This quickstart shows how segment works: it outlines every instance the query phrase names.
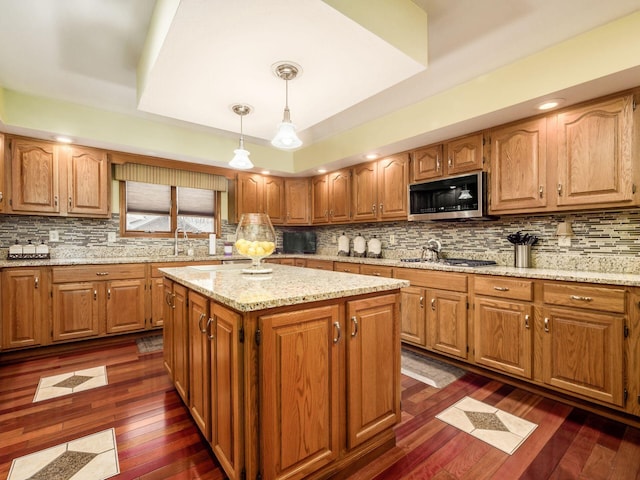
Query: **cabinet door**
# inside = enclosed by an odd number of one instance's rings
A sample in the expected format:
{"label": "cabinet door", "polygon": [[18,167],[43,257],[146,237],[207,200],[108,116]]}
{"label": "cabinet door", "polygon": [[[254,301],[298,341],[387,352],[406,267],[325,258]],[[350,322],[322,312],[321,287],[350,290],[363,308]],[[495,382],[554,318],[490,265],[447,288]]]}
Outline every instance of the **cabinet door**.
{"label": "cabinet door", "polygon": [[190,374],[189,389],[189,409],[194,420],[203,435],[207,440],[211,440],[210,382],[212,374],[211,370],[210,345],[208,326],[210,325],[209,318],[209,301],[204,297],[190,290],[188,294],[189,344],[189,370]]}
{"label": "cabinet door", "polygon": [[398,295],[391,294],[368,299],[355,300],[347,303],[347,329],[344,333],[347,349],[347,367],[346,371],[347,385],[347,448],[353,448],[400,422],[400,349]]}
{"label": "cabinet door", "polygon": [[162,327],[165,322],[165,310],[166,312],[165,303],[166,293],[163,278],[152,278],[150,283],[151,293],[151,326],[155,328]]}
{"label": "cabinet door", "polygon": [[336,305],[304,309],[292,312],[262,316],[259,320],[262,337],[259,363],[261,438],[260,452],[264,478],[272,479],[291,478],[303,478],[335,460],[339,456],[340,442],[340,404],[344,394],[340,383],[341,361],[346,333],[342,331],[340,309]]}
{"label": "cabinet door", "polygon": [[173,365],[173,375],[174,385],[179,394],[187,406],[189,403],[189,332],[187,302],[187,289],[181,285],[174,283],[173,288],[173,308],[172,306],[174,327],[173,334],[173,344],[174,348]]}
{"label": "cabinet door", "polygon": [[409,165],[407,154],[400,154],[379,161],[377,177],[378,181],[378,218],[382,220],[397,219],[402,219],[406,220],[408,215],[408,194],[407,190]]}
{"label": "cabinet door", "polygon": [[95,216],[105,216],[109,214],[108,193],[109,182],[107,152],[94,149],[69,146],[60,147],[67,167],[68,204],[67,211],[71,214],[89,214]]}
{"label": "cabinet door", "polygon": [[5,199],[6,194],[5,187],[5,138],[4,134],[0,133],[0,212],[4,212],[6,200]]}
{"label": "cabinet door", "polygon": [[126,280],[114,280],[106,282],[106,332],[109,334],[140,330],[145,328],[145,279],[128,279]]}
{"label": "cabinet door", "polygon": [[408,287],[402,289],[401,296],[402,313],[401,328],[401,340],[421,346],[426,346],[426,313],[424,308],[425,294],[424,289],[416,287]]}
{"label": "cabinet door", "polygon": [[11,206],[13,211],[19,212],[60,213],[59,194],[59,184],[58,155],[53,144],[43,142],[20,140],[13,139],[11,146],[12,151],[11,172]]}
{"label": "cabinet door", "polygon": [[323,175],[321,176],[313,177],[311,181],[312,213],[312,223],[317,224],[328,223],[329,219],[329,208],[328,185],[328,175]]}
{"label": "cabinet door", "polygon": [[622,357],[624,345],[623,335],[624,317],[617,315],[598,314],[579,310],[550,308],[544,310],[542,355],[544,383],[591,398],[619,406],[623,405],[623,387],[624,370]]}
{"label": "cabinet door", "polygon": [[164,319],[163,326],[163,359],[165,368],[172,381],[174,381],[174,377],[173,373],[174,369],[175,344],[174,339],[175,322],[173,313],[175,308],[173,288],[174,282],[165,278],[163,280],[164,299],[163,306],[164,309],[163,314]]}
{"label": "cabinet door", "polygon": [[286,221],[287,225],[305,225],[309,223],[310,213],[310,202],[309,181],[305,178],[301,179],[285,179],[285,194],[287,210]]}
{"label": "cabinet door", "polygon": [[413,182],[439,177],[443,175],[443,146],[439,144],[418,149],[412,152],[411,156],[412,158],[411,162],[412,178]]}
{"label": "cabinet door", "polygon": [[46,301],[44,297],[46,288],[43,282],[42,270],[38,269],[22,268],[18,269],[5,269],[2,273],[2,348],[14,348],[40,345],[45,342],[45,325],[43,321],[43,312]]}
{"label": "cabinet door", "polygon": [[369,163],[356,165],[353,170],[353,182],[352,186],[353,190],[352,205],[353,221],[377,220],[378,199],[377,192],[378,185],[377,178],[377,162],[371,162]]}
{"label": "cabinet door", "polygon": [[328,174],[328,197],[330,221],[334,223],[350,222],[351,218],[351,174],[350,170],[342,170]]}
{"label": "cabinet door", "polygon": [[477,170],[483,169],[483,146],[484,142],[482,132],[452,140],[446,144],[447,166],[447,174],[449,175],[462,173]]}
{"label": "cabinet door", "polygon": [[496,130],[491,133],[492,146],[491,151],[491,173],[490,212],[495,213],[525,210],[530,211],[545,210],[548,205],[549,192],[546,191],[547,173],[547,151],[546,118],[530,121]]}
{"label": "cabinet door", "polygon": [[222,466],[230,480],[240,480],[244,462],[243,449],[244,440],[240,407],[242,403],[242,381],[244,377],[242,367],[242,346],[240,342],[239,333],[242,326],[242,315],[211,301],[210,306],[212,317],[212,321],[209,327],[209,337],[212,342],[210,350],[212,370],[211,395],[212,403],[211,407],[212,425],[211,445],[216,457]]}
{"label": "cabinet door", "polygon": [[532,343],[533,309],[532,305],[500,300],[477,297],[475,301],[474,341],[474,359],[476,363],[498,370],[530,379],[532,375]]}
{"label": "cabinet door", "polygon": [[100,335],[100,313],[103,295],[103,285],[99,282],[76,282],[71,283],[54,284],[52,290],[53,303],[52,307],[53,335],[53,341],[65,341],[74,339],[94,337]]}
{"label": "cabinet door", "polygon": [[427,312],[427,348],[465,359],[467,358],[467,295],[455,292],[441,291],[428,289],[425,294],[428,301]]}
{"label": "cabinet door", "polygon": [[270,219],[273,224],[284,224],[286,215],[284,180],[278,177],[272,177],[268,176],[264,178],[264,204],[265,212],[269,215]]}
{"label": "cabinet door", "polygon": [[631,95],[617,99],[585,107],[559,114],[557,118],[558,168],[557,206],[568,206],[596,204],[601,207],[605,204],[624,204],[633,200],[633,159],[632,155],[633,133],[633,99]]}
{"label": "cabinet door", "polygon": [[237,211],[238,221],[242,213],[264,213],[263,196],[264,198],[264,185],[263,176],[256,174],[250,174],[240,173],[237,179]]}

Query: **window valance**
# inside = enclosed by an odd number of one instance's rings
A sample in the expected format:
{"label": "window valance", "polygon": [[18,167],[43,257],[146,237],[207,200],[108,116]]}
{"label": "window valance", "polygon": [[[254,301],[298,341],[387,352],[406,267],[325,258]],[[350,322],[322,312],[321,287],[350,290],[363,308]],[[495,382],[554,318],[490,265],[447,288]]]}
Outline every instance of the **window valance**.
{"label": "window valance", "polygon": [[190,171],[132,163],[114,164],[114,179],[121,181],[132,181],[146,183],[203,189],[219,191],[227,191],[227,180],[224,176],[199,172],[194,172]]}

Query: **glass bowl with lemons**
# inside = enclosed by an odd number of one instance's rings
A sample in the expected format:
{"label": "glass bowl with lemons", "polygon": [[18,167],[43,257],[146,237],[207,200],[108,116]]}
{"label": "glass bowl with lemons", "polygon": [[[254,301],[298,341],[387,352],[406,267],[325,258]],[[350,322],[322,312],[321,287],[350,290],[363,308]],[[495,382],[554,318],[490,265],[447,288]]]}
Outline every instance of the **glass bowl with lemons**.
{"label": "glass bowl with lemons", "polygon": [[262,266],[261,260],[270,255],[275,251],[276,241],[275,232],[268,215],[263,213],[244,213],[241,217],[236,232],[236,241],[234,246],[238,254],[249,258],[253,261],[251,268],[243,269],[244,273],[258,274],[261,273],[271,273],[273,269]]}

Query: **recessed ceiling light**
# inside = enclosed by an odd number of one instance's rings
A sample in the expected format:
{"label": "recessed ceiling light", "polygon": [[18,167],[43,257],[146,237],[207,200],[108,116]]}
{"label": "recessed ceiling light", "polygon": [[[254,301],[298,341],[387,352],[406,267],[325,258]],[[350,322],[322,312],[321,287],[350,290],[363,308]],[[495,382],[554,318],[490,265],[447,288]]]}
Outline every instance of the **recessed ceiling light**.
{"label": "recessed ceiling light", "polygon": [[379,154],[375,153],[368,153],[370,154],[366,154],[365,157],[366,159],[371,160],[377,159],[379,156]]}
{"label": "recessed ceiling light", "polygon": [[316,171],[319,173],[326,173],[327,171],[327,169],[323,168],[321,168]]}
{"label": "recessed ceiling light", "polygon": [[269,175],[270,173],[270,171],[268,170],[263,170],[261,173],[265,175]]}
{"label": "recessed ceiling light", "polygon": [[57,142],[71,144],[69,143],[73,143],[73,140],[69,137],[59,135],[54,137]]}
{"label": "recessed ceiling light", "polygon": [[537,107],[540,110],[548,110],[554,108],[558,106],[565,101],[563,100],[565,99],[549,99],[539,104]]}

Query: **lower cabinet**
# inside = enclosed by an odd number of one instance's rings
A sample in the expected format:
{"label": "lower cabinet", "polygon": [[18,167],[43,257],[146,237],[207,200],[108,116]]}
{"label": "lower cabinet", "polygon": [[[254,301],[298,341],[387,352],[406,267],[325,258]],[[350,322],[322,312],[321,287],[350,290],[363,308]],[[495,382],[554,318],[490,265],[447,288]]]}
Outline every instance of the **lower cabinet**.
{"label": "lower cabinet", "polygon": [[467,339],[467,294],[463,293],[431,289],[426,289],[426,297],[428,304],[426,326],[426,345],[429,349],[464,359],[466,359],[468,350]]}
{"label": "lower cabinet", "polygon": [[426,312],[424,308],[424,303],[426,294],[425,289],[420,287],[411,286],[402,289],[401,296],[401,309],[402,313],[401,326],[401,339],[406,342],[422,347],[426,347]]}
{"label": "lower cabinet", "polygon": [[187,303],[188,297],[188,290],[183,286],[170,280],[165,280],[166,307],[164,316],[165,324],[163,330],[163,351],[165,367],[171,378],[177,391],[187,406],[189,404],[189,323]]}
{"label": "lower cabinet", "polygon": [[3,270],[1,275],[2,289],[2,328],[1,332],[2,340],[1,345],[2,349],[9,349],[36,346],[46,344],[49,337],[48,330],[48,283],[45,269],[37,268],[8,268]]}
{"label": "lower cabinet", "polygon": [[209,315],[209,299],[192,291],[188,291],[188,328],[189,342],[188,346],[189,358],[189,400],[188,405],[192,416],[204,437],[210,441],[211,435],[210,387],[212,375],[210,356],[211,333]]}

